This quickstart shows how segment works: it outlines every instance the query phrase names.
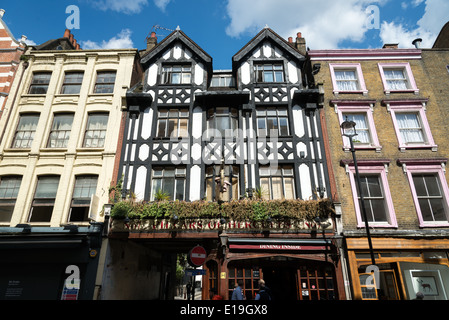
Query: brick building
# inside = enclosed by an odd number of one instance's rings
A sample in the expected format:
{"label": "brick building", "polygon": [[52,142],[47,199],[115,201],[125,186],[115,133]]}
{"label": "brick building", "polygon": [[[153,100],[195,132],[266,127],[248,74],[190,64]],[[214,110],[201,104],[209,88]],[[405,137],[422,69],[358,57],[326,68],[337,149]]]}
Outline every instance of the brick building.
{"label": "brick building", "polygon": [[[427,51],[419,49],[399,49],[393,44],[379,49],[309,51],[310,64],[315,67],[315,85],[325,91],[324,104],[325,121],[329,138],[330,170],[335,178],[332,194],[342,222],[342,259],[346,260],[347,269],[348,297],[355,299],[413,299],[418,291],[423,292],[428,300],[446,300],[449,293],[448,242],[449,229],[449,192],[447,183],[446,168],[448,154],[447,132],[445,120],[447,100],[443,102],[439,96],[444,90],[432,85],[430,73],[424,61]],[[358,135],[354,139],[355,152],[369,225],[375,266],[373,266],[357,184],[354,163],[348,138],[343,136],[340,126],[346,120],[355,122]],[[377,270],[374,285],[370,278],[371,270]]]}
{"label": "brick building", "polygon": [[26,38],[24,35],[19,41],[14,37],[3,19],[6,10],[0,9],[0,117],[2,116],[11,88],[14,78],[17,72],[20,61],[20,59],[26,48],[25,42]]}

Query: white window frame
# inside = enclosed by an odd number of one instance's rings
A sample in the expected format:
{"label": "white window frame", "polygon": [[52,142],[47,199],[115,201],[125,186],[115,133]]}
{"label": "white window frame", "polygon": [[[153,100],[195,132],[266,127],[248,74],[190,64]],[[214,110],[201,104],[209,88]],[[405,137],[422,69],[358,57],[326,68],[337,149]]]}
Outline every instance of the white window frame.
{"label": "white window frame", "polygon": [[[385,206],[386,210],[387,221],[381,222],[369,222],[369,227],[390,228],[395,228],[398,226],[395,212],[387,177],[387,164],[380,162],[367,162],[359,161],[358,163],[359,175],[369,174],[376,175],[379,177],[384,195]],[[354,206],[356,214],[358,228],[365,228],[365,223],[362,218],[362,211],[359,203],[355,170],[353,163],[346,165],[346,171],[349,176],[352,191]]]}
{"label": "white window frame", "polygon": [[[411,68],[409,63],[379,63],[378,65],[384,89],[385,94],[389,95],[391,93],[399,92],[397,93],[405,92],[409,92],[417,94],[419,93],[419,89],[417,87]],[[390,89],[387,83],[387,80],[384,73],[386,69],[402,70],[407,80],[407,89],[395,90]]]}
{"label": "white window frame", "polygon": [[[407,162],[402,163],[403,167],[408,179],[411,190],[412,195],[416,210],[420,227],[449,227],[449,189],[445,175],[445,169],[444,171],[445,164],[441,164],[441,165],[429,163],[430,164],[407,164]],[[418,197],[416,192],[416,188],[413,179],[413,174],[432,174],[436,175],[439,179],[440,183],[447,221],[440,221],[430,222],[424,221],[419,203]]]}
{"label": "white window frame", "polygon": [[[347,63],[343,64],[329,64],[330,69],[331,77],[333,85],[334,94],[338,95],[340,93],[361,93],[367,96],[368,92],[364,79],[361,64],[357,63]],[[340,70],[346,70],[355,71],[356,76],[357,78],[358,90],[339,90],[337,80],[335,75],[335,71],[339,71]]]}
{"label": "white window frame", "polygon": [[[364,104],[360,102],[344,102],[332,101],[333,105],[334,103],[335,111],[338,115],[339,123],[342,124],[345,120],[345,114],[366,114],[367,123],[371,140],[370,144],[362,144],[354,143],[354,149],[372,149],[377,151],[375,152],[379,152],[383,149],[379,141],[375,125],[373,115],[374,101],[368,102]],[[342,135],[343,148],[346,152],[350,151],[350,143],[349,138]],[[357,137],[353,138],[357,140]]]}
{"label": "white window frame", "polygon": [[[383,101],[387,106],[387,110],[391,115],[400,150],[404,152],[408,149],[419,149],[426,148],[436,152],[438,148],[434,141],[426,115],[426,101],[417,102],[401,101]],[[422,143],[408,143],[404,141],[401,136],[400,129],[396,116],[397,113],[414,113],[418,114],[422,127],[422,131],[425,141]]]}

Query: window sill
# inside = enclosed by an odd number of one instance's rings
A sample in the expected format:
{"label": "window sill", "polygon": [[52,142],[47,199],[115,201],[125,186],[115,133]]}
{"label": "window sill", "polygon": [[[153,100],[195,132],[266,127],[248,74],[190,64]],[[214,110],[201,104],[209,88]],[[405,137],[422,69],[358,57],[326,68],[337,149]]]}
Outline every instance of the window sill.
{"label": "window sill", "polygon": [[386,95],[388,95],[396,93],[415,93],[413,94],[418,95],[419,93],[419,89],[408,89],[406,90],[386,90],[384,91]]}
{"label": "window sill", "polygon": [[[397,224],[393,225],[388,223],[389,222],[380,223],[380,222],[378,223],[369,223],[369,227],[373,229],[378,228],[384,228],[382,229],[389,228],[396,228],[398,227]],[[365,226],[364,222],[359,222],[357,226],[360,229],[365,228]]]}
{"label": "window sill", "polygon": [[[357,150],[374,150],[377,152],[381,152],[382,150],[382,146],[372,145],[354,145],[354,149]],[[351,151],[351,147],[347,145],[343,147],[343,149],[345,152],[349,152]]]}
{"label": "window sill", "polygon": [[420,222],[420,227],[422,228],[426,228],[443,227],[449,227],[449,222],[447,221],[437,221],[435,222]]}
{"label": "window sill", "polygon": [[432,152],[436,152],[438,151],[438,147],[437,145],[421,144],[410,144],[406,145],[399,145],[399,149],[401,152],[405,152],[406,150],[421,149],[431,149]]}
{"label": "window sill", "polygon": [[48,147],[46,148],[41,148],[39,151],[43,153],[58,152],[58,153],[61,152],[67,152],[68,149],[66,148],[54,148]]}
{"label": "window sill", "polygon": [[27,153],[31,152],[31,148],[6,148],[5,147],[4,152],[19,153]]}
{"label": "window sill", "polygon": [[367,96],[368,94],[368,90],[364,90],[348,91],[338,91],[334,90],[334,94],[337,96],[341,94],[364,94],[362,95]]}
{"label": "window sill", "polygon": [[93,148],[95,147],[91,148],[84,147],[82,148],[78,148],[77,147],[76,152],[102,152],[106,149],[102,148]]}

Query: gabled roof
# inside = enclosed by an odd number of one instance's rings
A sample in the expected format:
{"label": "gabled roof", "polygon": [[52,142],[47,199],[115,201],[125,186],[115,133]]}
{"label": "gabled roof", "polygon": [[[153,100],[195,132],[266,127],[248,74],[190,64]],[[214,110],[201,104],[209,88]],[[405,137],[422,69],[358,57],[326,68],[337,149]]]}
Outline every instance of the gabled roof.
{"label": "gabled roof", "polygon": [[433,49],[439,48],[441,49],[445,48],[445,49],[449,48],[449,22],[445,24],[441,30],[433,46]]}
{"label": "gabled roof", "polygon": [[212,58],[198,45],[193,41],[181,30],[177,29],[165,38],[158,44],[146,53],[142,55],[141,59],[141,63],[144,67],[150,64],[153,60],[158,58],[162,54],[171,46],[178,41],[182,42],[185,46],[191,50],[196,56],[200,58],[207,67],[208,70],[212,71]]}
{"label": "gabled roof", "polygon": [[239,62],[243,59],[249,54],[258,46],[264,41],[268,39],[273,42],[293,57],[301,61],[305,61],[306,59],[298,50],[271,29],[267,27],[265,27],[251,40],[238,52],[232,57],[233,64]]}

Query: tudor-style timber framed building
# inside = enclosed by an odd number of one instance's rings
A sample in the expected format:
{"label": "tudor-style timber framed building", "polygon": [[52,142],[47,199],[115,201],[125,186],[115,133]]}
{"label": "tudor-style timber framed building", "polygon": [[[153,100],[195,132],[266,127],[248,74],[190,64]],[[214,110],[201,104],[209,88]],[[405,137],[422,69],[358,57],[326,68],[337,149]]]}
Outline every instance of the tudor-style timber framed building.
{"label": "tudor-style timber framed building", "polygon": [[[204,205],[218,203],[227,208],[254,201],[257,196],[263,198],[258,204],[298,202],[315,203],[313,219],[297,221],[295,226],[276,220],[275,210],[268,210],[262,224],[249,219],[238,220],[236,209],[216,220],[186,220],[179,222],[177,214],[167,212],[164,220],[142,219],[142,215],[151,215],[147,209],[137,220],[135,212],[125,220],[114,219],[109,237],[113,241],[126,239],[128,246],[133,248],[135,257],[141,257],[140,250],[159,260],[144,261],[155,267],[149,277],[134,269],[140,282],[150,283],[160,294],[155,298],[168,299],[173,297],[174,259],[175,253],[187,253],[195,245],[206,247],[207,258],[203,268],[207,271],[203,281],[203,298],[208,299],[210,290],[216,290],[223,298],[228,299],[237,280],[243,280],[245,295],[252,300],[257,290],[257,280],[263,278],[279,300],[345,299],[339,254],[334,235],[339,221],[329,208],[320,220],[318,204],[330,198],[330,185],[321,124],[322,116],[319,89],[307,87],[312,73],[305,66],[305,41],[299,34],[296,42],[284,40],[269,28],[265,28],[232,57],[232,70],[213,71],[212,58],[183,32],[177,29],[158,43],[154,33],[148,40],[149,47],[140,60],[146,74],[141,83],[128,91],[126,113],[122,123],[122,147],[116,181],[122,181],[122,196],[132,203],[157,204],[163,194],[173,206],[178,202]],[[130,266],[129,260],[121,259],[120,263]],[[124,275],[117,272],[114,276],[118,280]],[[294,214],[304,214],[298,209]]]}

